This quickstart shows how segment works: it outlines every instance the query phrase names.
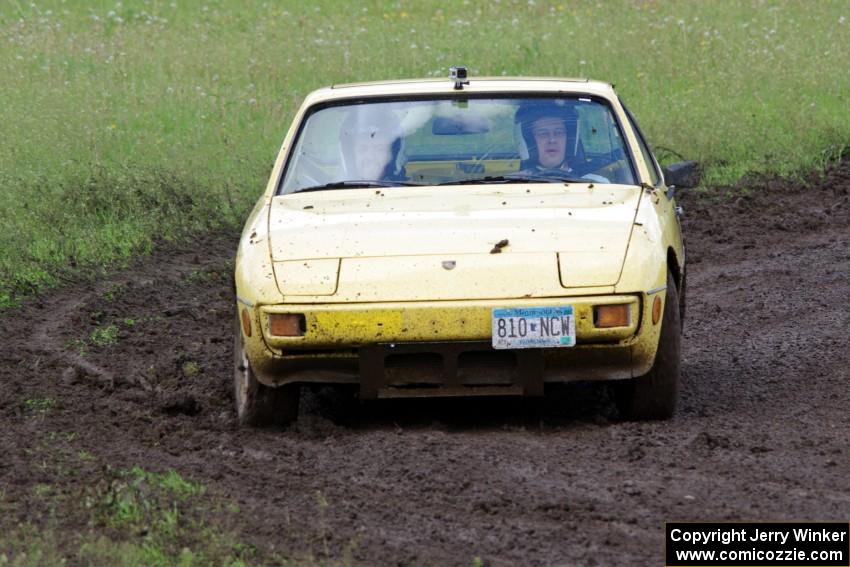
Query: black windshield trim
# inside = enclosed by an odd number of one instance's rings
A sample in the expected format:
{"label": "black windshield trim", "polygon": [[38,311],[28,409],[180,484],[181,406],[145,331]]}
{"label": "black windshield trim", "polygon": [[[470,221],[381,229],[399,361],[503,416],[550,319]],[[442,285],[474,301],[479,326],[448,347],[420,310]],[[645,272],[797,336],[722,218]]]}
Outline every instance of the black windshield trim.
{"label": "black windshield trim", "polygon": [[481,178],[472,178],[438,183],[433,186],[444,186],[491,184],[529,183],[593,183],[590,180],[566,177],[542,176],[515,174],[517,175],[495,176],[489,176]]}
{"label": "black windshield trim", "polygon": [[323,185],[308,187],[289,194],[295,194],[307,192],[313,192],[325,190],[347,189],[368,188],[387,188],[405,186],[422,186],[422,184],[409,182],[395,181],[367,180],[348,180],[344,181],[334,182]]}

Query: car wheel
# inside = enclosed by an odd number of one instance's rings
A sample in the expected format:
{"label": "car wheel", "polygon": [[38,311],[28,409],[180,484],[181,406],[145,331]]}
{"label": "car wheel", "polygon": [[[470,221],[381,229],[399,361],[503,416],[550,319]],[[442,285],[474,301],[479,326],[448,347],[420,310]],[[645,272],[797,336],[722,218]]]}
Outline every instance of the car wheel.
{"label": "car wheel", "polygon": [[258,381],[250,365],[244,346],[242,334],[238,319],[234,331],[234,396],[237,416],[240,425],[256,427],[283,426],[297,420],[300,394],[300,385],[291,384],[275,387],[266,386]]}
{"label": "car wheel", "polygon": [[632,420],[659,420],[671,418],[675,411],[680,371],[681,343],[681,330],[677,287],[670,272],[668,270],[666,295],[661,326],[661,331],[658,348],[653,366],[647,374],[619,384],[618,406],[622,417]]}

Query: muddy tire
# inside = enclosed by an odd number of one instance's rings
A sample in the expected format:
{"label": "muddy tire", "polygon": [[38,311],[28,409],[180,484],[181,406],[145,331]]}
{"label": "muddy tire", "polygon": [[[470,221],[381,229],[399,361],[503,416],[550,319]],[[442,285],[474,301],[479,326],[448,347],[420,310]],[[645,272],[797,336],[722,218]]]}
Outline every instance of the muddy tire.
{"label": "muddy tire", "polygon": [[292,384],[276,387],[269,387],[259,382],[250,366],[244,347],[242,333],[237,320],[234,332],[234,399],[239,425],[253,427],[267,427],[288,425],[297,419],[301,386]]}
{"label": "muddy tire", "polygon": [[675,413],[680,373],[681,343],[681,329],[678,292],[671,274],[668,270],[666,295],[661,326],[661,331],[658,348],[653,366],[647,374],[618,385],[617,405],[623,418],[630,420],[658,420],[669,419]]}

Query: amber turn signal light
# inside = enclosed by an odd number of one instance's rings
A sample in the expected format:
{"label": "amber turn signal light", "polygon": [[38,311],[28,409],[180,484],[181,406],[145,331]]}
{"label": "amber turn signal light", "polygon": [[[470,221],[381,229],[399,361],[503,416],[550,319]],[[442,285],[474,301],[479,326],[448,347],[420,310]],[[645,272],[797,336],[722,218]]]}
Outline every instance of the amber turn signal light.
{"label": "amber turn signal light", "polygon": [[243,329],[245,336],[250,338],[252,333],[250,317],[247,310],[243,308],[241,311],[241,320]]}
{"label": "amber turn signal light", "polygon": [[305,318],[303,314],[269,314],[269,330],[271,335],[276,336],[284,336],[288,337],[299,336],[303,336],[306,329]]}
{"label": "amber turn signal light", "polygon": [[628,326],[630,318],[629,308],[629,304],[616,304],[614,305],[600,305],[595,307],[594,312],[594,325],[598,328],[607,328]]}
{"label": "amber turn signal light", "polygon": [[652,320],[653,324],[658,324],[661,316],[662,306],[662,301],[660,297],[656,295],[653,301],[652,312]]}

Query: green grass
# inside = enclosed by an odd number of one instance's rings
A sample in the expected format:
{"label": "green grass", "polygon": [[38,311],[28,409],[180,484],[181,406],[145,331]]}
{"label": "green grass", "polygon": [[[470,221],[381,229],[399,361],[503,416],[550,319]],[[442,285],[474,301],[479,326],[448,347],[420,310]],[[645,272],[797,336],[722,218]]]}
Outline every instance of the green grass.
{"label": "green grass", "polygon": [[188,361],[183,363],[182,367],[182,371],[185,376],[189,378],[196,376],[201,372],[202,368],[197,362],[193,361]]}
{"label": "green grass", "polygon": [[[164,567],[177,566],[182,567],[205,566],[242,567],[271,564],[293,567],[342,567],[352,564],[350,558],[329,558],[327,548],[323,553],[326,558],[318,559],[309,553],[295,556],[271,550],[263,550],[241,540],[237,528],[240,511],[236,505],[209,494],[205,486],[188,480],[172,469],[162,473],[152,472],[137,466],[127,470],[116,470],[103,465],[103,477],[95,486],[87,487],[38,483],[33,486],[33,492],[51,512],[40,515],[29,513],[27,520],[15,522],[6,515],[0,519],[0,566],[56,566],[66,564]],[[86,523],[88,527],[81,533],[72,533],[56,519],[68,516]],[[3,508],[5,495],[0,491],[0,512]],[[95,457],[87,455],[81,460],[90,461]]]}
{"label": "green grass", "polygon": [[69,562],[90,565],[109,565],[133,567],[144,564],[152,567],[218,565],[231,567],[244,566],[255,556],[255,548],[239,542],[227,527],[220,525],[222,515],[214,524],[206,520],[218,504],[206,494],[205,487],[186,480],[173,470],[161,474],[134,467],[123,471],[106,470],[102,482],[89,489],[82,500],[64,498],[51,484],[36,484],[33,489],[36,495],[64,513],[82,514],[88,520],[90,533],[81,538],[50,527],[38,527],[30,521],[22,522],[0,533],[0,566],[61,565]]}
{"label": "green grass", "polygon": [[111,346],[117,342],[118,334],[118,328],[114,325],[108,325],[108,326],[96,328],[90,334],[90,339],[91,343],[99,347]]}
{"label": "green grass", "polygon": [[55,400],[51,398],[29,398],[31,399],[26,399],[24,403],[25,407],[29,413],[37,415],[42,415],[50,411],[55,406]]}
{"label": "green grass", "polygon": [[0,309],[14,306],[23,295],[57,283],[83,266],[102,265],[149,249],[158,242],[221,226],[238,226],[265,184],[273,160],[295,110],[307,91],[332,83],[400,77],[445,76],[450,65],[467,64],[472,74],[585,76],[613,81],[662,157],[674,161],[674,153],[704,162],[709,183],[728,183],[751,171],[786,175],[820,166],[847,151],[850,135],[850,7],[846,1],[790,2],[585,2],[577,1],[367,2],[350,7],[339,0],[304,2],[149,0],[98,1],[64,0],[7,0],[0,4],[0,109],[3,138],[0,151]]}
{"label": "green grass", "polygon": [[[115,469],[95,455],[80,447],[77,432],[51,430],[46,421],[35,432],[21,455],[31,464],[33,474],[25,483],[32,497],[25,502],[8,487],[0,486],[0,567],[13,566],[105,565],[134,567],[144,565],[151,567],[180,566],[238,566],[270,564],[266,553],[250,544],[251,533],[241,533],[243,522],[235,503],[209,490],[205,486],[170,469],[159,472],[136,466],[124,469]],[[54,405],[39,399],[27,399],[26,407],[38,409]]]}
{"label": "green grass", "polygon": [[59,566],[67,564],[66,560],[59,550],[53,534],[49,532],[45,532],[30,523],[22,523],[0,534],[0,567],[36,567]]}
{"label": "green grass", "polygon": [[[80,434],[74,431],[50,429],[49,422],[42,422],[20,455],[30,463],[33,475],[14,486],[0,486],[0,566],[53,567],[61,565],[136,566],[161,567],[277,565],[292,567],[342,567],[352,564],[348,551],[354,548],[354,542],[337,558],[328,555],[324,517],[321,531],[323,552],[318,559],[310,549],[296,551],[258,544],[255,531],[236,502],[173,469],[154,471],[138,466],[117,469],[80,445]],[[28,411],[53,408],[53,404],[44,398],[26,399]],[[323,515],[330,504],[323,498],[316,503],[317,513]],[[24,489],[31,496],[24,502],[18,489]]]}

